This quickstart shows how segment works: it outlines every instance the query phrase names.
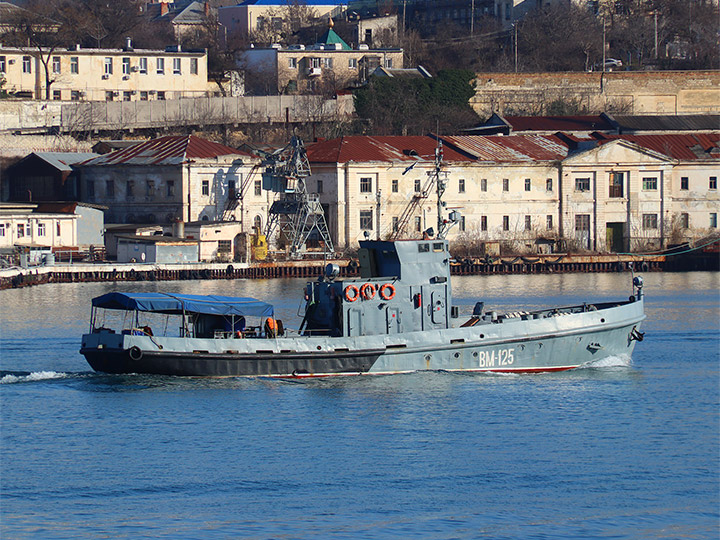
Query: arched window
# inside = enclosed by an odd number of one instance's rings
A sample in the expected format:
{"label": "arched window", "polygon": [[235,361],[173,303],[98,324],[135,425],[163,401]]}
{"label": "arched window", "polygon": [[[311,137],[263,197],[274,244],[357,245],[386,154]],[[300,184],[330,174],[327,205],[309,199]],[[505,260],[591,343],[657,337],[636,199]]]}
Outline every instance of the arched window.
{"label": "arched window", "polygon": [[262,232],[262,218],[260,215],[256,215],[253,222],[253,226],[258,232]]}
{"label": "arched window", "polygon": [[203,215],[201,218],[201,221],[209,221],[209,217],[207,215]]}

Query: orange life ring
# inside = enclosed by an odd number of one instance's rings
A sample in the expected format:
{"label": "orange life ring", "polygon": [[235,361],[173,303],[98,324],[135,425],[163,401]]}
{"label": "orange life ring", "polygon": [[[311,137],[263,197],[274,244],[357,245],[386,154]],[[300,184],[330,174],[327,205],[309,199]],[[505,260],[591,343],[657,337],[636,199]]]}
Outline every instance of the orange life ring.
{"label": "orange life ring", "polygon": [[[389,283],[385,283],[380,287],[379,292],[382,299],[387,300],[391,300],[395,296],[396,292],[395,287]],[[389,293],[385,291],[389,289]]]}
{"label": "orange life ring", "polygon": [[373,299],[377,291],[377,290],[374,284],[370,283],[366,283],[361,287],[360,292],[365,300]]}
{"label": "orange life ring", "polygon": [[348,285],[345,289],[345,299],[349,302],[353,302],[357,300],[360,296],[360,292],[358,288],[354,285]]}

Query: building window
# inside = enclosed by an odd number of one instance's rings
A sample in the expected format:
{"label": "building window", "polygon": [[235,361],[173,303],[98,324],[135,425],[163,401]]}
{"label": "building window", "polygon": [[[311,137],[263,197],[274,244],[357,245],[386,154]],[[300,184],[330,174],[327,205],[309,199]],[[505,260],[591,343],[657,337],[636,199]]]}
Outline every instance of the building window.
{"label": "building window", "polygon": [[169,197],[173,197],[175,194],[175,185],[173,180],[168,180],[166,183],[166,196]]}
{"label": "building window", "polygon": [[114,95],[113,91],[106,91],[105,93],[105,97],[106,101],[113,101],[114,99]]}
{"label": "building window", "polygon": [[148,71],[147,66],[148,65],[147,58],[141,57],[138,61],[138,69],[139,73],[143,74],[147,74]]}
{"label": "building window", "polygon": [[399,183],[398,179],[392,179],[391,184],[391,190],[393,193],[397,193],[399,189]]}
{"label": "building window", "polygon": [[81,95],[80,91],[72,90],[71,93],[71,101],[79,101],[81,96]]}
{"label": "building window", "polygon": [[394,68],[393,67],[393,59],[391,58],[386,58],[384,63],[384,67],[390,69]]}
{"label": "building window", "polygon": [[466,230],[466,221],[465,216],[461,216],[459,224],[459,229],[462,233],[463,232]]}
{"label": "building window", "polygon": [[131,101],[131,97],[132,95],[131,91],[124,91],[123,94],[123,101]]}
{"label": "building window", "polygon": [[531,216],[530,215],[526,215],[524,219],[525,225],[525,230],[527,231],[531,230],[532,226]]}
{"label": "building window", "polygon": [[582,178],[575,178],[575,191],[582,192],[586,192],[590,190],[590,177],[584,177]]}
{"label": "building window", "polygon": [[254,182],[254,195],[259,197],[262,193],[262,183],[260,179],[256,179]]}
{"label": "building window", "polygon": [[325,68],[331,69],[333,66],[333,58],[329,57],[325,58],[323,58],[323,64]]}
{"label": "building window", "polygon": [[486,231],[488,230],[487,217],[486,215],[482,215],[481,218],[480,225],[481,231]]}
{"label": "building window", "polygon": [[397,216],[393,216],[392,219],[392,228],[393,232],[397,232],[399,228],[399,219]]}
{"label": "building window", "polygon": [[360,230],[372,230],[373,226],[373,214],[372,210],[364,210],[360,212]]}
{"label": "building window", "polygon": [[38,223],[37,226],[37,235],[40,236],[46,236],[46,224],[44,223]]}
{"label": "building window", "polygon": [[590,214],[579,214],[575,216],[575,230],[579,232],[590,232]]}
{"label": "building window", "polygon": [[465,193],[465,179],[459,179],[458,189],[459,193]]}
{"label": "building window", "polygon": [[687,177],[681,177],[681,184],[680,189],[683,190],[688,190],[689,188],[689,178]]}
{"label": "building window", "polygon": [[531,191],[531,180],[530,178],[526,178],[525,181],[525,191],[527,192]]}
{"label": "building window", "polygon": [[504,216],[503,217],[503,231],[510,231],[509,216],[506,215]]}
{"label": "building window", "polygon": [[53,100],[61,100],[61,90],[53,90]]}
{"label": "building window", "polygon": [[126,197],[129,199],[133,197],[134,195],[134,181],[132,180],[128,180],[127,182],[126,193]]}
{"label": "building window", "polygon": [[624,175],[625,174],[621,173],[614,172],[610,174],[609,193],[609,198],[622,198],[624,195]]}
{"label": "building window", "polygon": [[318,179],[317,182],[317,193],[319,194],[323,193],[323,188],[324,188],[323,184],[323,180]]}
{"label": "building window", "polygon": [[504,180],[503,178],[503,190],[504,192],[508,192],[509,190],[509,179],[505,178]]}
{"label": "building window", "polygon": [[190,61],[190,72],[193,76],[198,74],[198,59],[196,58],[191,58]]}
{"label": "building window", "polygon": [[546,181],[546,191],[550,192],[553,191],[553,179],[551,178],[547,178]]}
{"label": "building window", "polygon": [[648,191],[653,190],[653,191],[657,190],[657,177],[644,177],[642,181],[643,183],[643,190],[647,190]]}
{"label": "building window", "polygon": [[658,229],[657,218],[657,214],[642,214],[642,227],[647,230],[654,229]]}
{"label": "building window", "polygon": [[140,100],[143,101],[148,101],[148,92],[146,91],[140,91]]}
{"label": "building window", "polygon": [[61,72],[61,59],[59,56],[55,56],[52,60],[52,72],[55,74],[60,74]]}
{"label": "building window", "polygon": [[297,59],[295,58],[288,58],[288,68],[292,69],[296,69],[297,67]]}
{"label": "building window", "polygon": [[320,62],[321,62],[320,58],[311,58],[310,60],[311,64],[310,68],[320,68]]}
{"label": "building window", "polygon": [[419,179],[415,179],[414,184],[414,190],[416,193],[420,193],[422,189],[421,182],[421,180]]}
{"label": "building window", "polygon": [[422,219],[420,216],[416,216],[414,219],[415,223],[415,231],[417,232],[421,232],[422,230]]}
{"label": "building window", "polygon": [[482,178],[484,179],[481,179],[481,191],[483,192],[487,192],[487,183],[488,183],[486,178]]}
{"label": "building window", "polygon": [[160,75],[164,74],[164,64],[165,66],[164,58],[157,58],[156,61],[156,72],[159,76]]}
{"label": "building window", "polygon": [[0,73],[6,73],[6,57],[4,56],[0,56]]}
{"label": "building window", "polygon": [[0,237],[4,237],[5,235],[5,225],[4,223],[0,223]]}
{"label": "building window", "polygon": [[79,74],[79,57],[71,57],[70,60],[70,70],[71,74]]}
{"label": "building window", "polygon": [[205,196],[209,196],[210,191],[209,186],[209,180],[202,180],[201,189],[201,194]]}
{"label": "building window", "polygon": [[88,198],[93,198],[95,194],[94,191],[94,181],[92,180],[87,180],[86,185],[86,193]]}
{"label": "building window", "polygon": [[61,224],[58,220],[58,222],[56,222],[56,236],[61,236]]}
{"label": "building window", "polygon": [[372,191],[372,178],[370,177],[361,177],[360,180],[360,192],[363,193],[371,193]]}
{"label": "building window", "polygon": [[155,193],[154,181],[152,180],[147,180],[146,183],[146,196],[151,198],[154,197]]}
{"label": "building window", "polygon": [[348,68],[351,69],[357,69],[358,65],[357,58],[349,58],[348,61]]}
{"label": "building window", "polygon": [[22,61],[22,69],[23,73],[28,73],[26,74],[32,73],[31,57],[29,56],[23,56]]}
{"label": "building window", "polygon": [[104,74],[107,75],[111,75],[113,72],[113,58],[111,57],[105,57],[104,62]]}
{"label": "building window", "polygon": [[130,58],[126,57],[125,57],[123,58],[122,59],[122,74],[125,75],[129,75],[131,70],[130,63]]}
{"label": "building window", "polygon": [[21,223],[18,223],[17,228],[17,237],[19,238],[23,238],[25,235],[25,225]]}
{"label": "building window", "polygon": [[106,183],[106,197],[111,198],[109,197],[114,197],[115,193],[114,184],[114,180],[107,180]]}
{"label": "building window", "polygon": [[688,229],[689,227],[689,214],[687,213],[681,213],[680,215],[679,224],[682,229]]}
{"label": "building window", "polygon": [[226,254],[231,253],[232,247],[232,241],[230,240],[218,240],[218,248],[217,250],[218,254]]}
{"label": "building window", "polygon": [[181,58],[174,58],[173,61],[173,74],[179,75],[182,73],[181,70]]}
{"label": "building window", "polygon": [[165,91],[157,91],[157,100],[165,100],[166,98]]}
{"label": "building window", "polygon": [[709,223],[710,228],[717,228],[717,213],[710,213],[710,225]]}
{"label": "building window", "polygon": [[551,215],[547,215],[546,220],[546,228],[549,230],[553,229],[553,216]]}
{"label": "building window", "polygon": [[712,176],[710,177],[709,178],[709,189],[712,190],[717,190],[717,178],[716,176]]}

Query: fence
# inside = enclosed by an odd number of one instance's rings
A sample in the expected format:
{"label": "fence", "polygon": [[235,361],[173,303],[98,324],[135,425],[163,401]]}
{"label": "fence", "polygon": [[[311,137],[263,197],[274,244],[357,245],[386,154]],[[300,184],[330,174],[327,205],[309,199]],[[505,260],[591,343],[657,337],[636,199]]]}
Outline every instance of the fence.
{"label": "fence", "polygon": [[335,99],[326,99],[320,96],[291,95],[287,96],[253,96],[186,98],[176,100],[84,102],[26,101],[0,100],[0,131],[12,132],[59,133],[68,133],[125,129],[140,129],[182,126],[204,126],[228,124],[269,123],[298,123],[331,121],[351,116],[354,111],[352,96],[346,95],[339,96]]}

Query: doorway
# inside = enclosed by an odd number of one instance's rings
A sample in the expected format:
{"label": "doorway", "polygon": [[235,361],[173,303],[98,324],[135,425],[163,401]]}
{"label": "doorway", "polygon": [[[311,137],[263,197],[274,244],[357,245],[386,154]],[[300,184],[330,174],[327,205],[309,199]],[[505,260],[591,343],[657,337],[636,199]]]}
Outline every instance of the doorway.
{"label": "doorway", "polygon": [[625,251],[625,244],[624,235],[625,223],[622,222],[606,223],[606,246],[608,251],[613,252],[621,252]]}

